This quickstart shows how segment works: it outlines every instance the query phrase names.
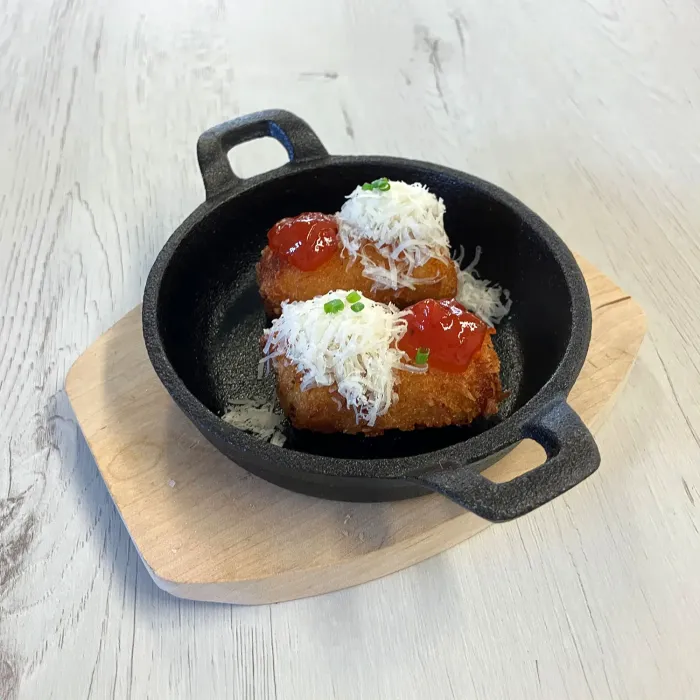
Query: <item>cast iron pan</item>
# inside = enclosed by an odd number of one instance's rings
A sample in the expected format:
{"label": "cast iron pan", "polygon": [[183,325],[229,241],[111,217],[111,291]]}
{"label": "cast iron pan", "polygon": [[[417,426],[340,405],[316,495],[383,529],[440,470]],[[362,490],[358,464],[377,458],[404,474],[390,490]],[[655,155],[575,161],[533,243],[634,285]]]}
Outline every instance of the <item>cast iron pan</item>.
{"label": "cast iron pan", "polygon": [[[585,359],[591,331],[590,303],[582,274],[566,246],[538,216],[500,188],[461,172],[423,162],[385,157],[331,157],[307,123],[289,112],[273,110],[245,116],[210,129],[200,137],[197,150],[207,198],[175,232],[155,260],[145,288],[142,331],[154,369],[175,401],[206,438],[236,463],[256,475],[290,489],[330,499],[375,501],[406,498],[436,491],[490,521],[505,521],[529,512],[579,483],[597,469],[601,457],[590,433],[566,400]],[[494,338],[502,364],[502,382],[511,393],[495,420],[470,426],[423,430],[372,438],[339,435],[325,436],[288,428],[285,447],[273,446],[227,424],[220,417],[232,399],[273,399],[273,377],[258,381],[259,339],[267,323],[255,283],[255,269],[269,229],[279,219],[306,211],[336,212],[355,185],[381,177],[423,183],[444,199],[447,209],[445,225],[454,248],[464,245],[468,257],[479,244],[484,249],[478,271],[512,291],[513,307]],[[237,144],[269,135],[285,146],[290,162],[274,171],[243,180],[232,172],[226,153]],[[548,457],[543,465],[509,482],[497,485],[479,474],[524,438],[532,438],[544,447]]]}

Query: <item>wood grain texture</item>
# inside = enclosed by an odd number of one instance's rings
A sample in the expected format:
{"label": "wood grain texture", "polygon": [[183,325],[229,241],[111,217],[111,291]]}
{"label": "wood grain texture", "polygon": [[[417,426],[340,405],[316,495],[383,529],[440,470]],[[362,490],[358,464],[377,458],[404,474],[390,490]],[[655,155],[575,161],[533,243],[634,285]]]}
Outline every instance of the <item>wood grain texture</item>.
{"label": "wood grain texture", "polygon": [[[354,504],[326,501],[289,492],[251,476],[225,458],[203,438],[172,401],[158,379],[148,359],[141,330],[141,307],[135,308],[90,346],[71,368],[66,381],[67,395],[102,477],[151,576],[160,588],[187,599],[236,603],[274,603],[339,590],[384,576],[431,557],[485,529],[490,524],[439,496],[389,503]],[[579,260],[588,284],[593,312],[592,340],[584,368],[568,400],[592,430],[602,425],[632,366],[645,332],[645,317],[640,307],[608,278],[583,260]],[[528,471],[544,461],[544,449],[527,440],[483,474],[495,482],[507,481]]]}
{"label": "wood grain texture", "polygon": [[[500,0],[281,2],[125,0],[0,0],[0,697],[5,698],[454,698],[695,698],[700,681],[700,402],[700,275],[700,119],[700,15],[695,0]],[[200,131],[234,115],[269,107],[291,108],[312,123],[331,153],[389,153],[422,158],[473,172],[510,190],[543,216],[565,240],[642,303],[650,329],[630,381],[598,437],[605,464],[595,479],[519,522],[488,529],[482,536],[404,572],[348,591],[266,608],[239,608],[180,601],[160,592],[143,569],[78,430],[63,389],[68,367],[98,336],[138,303],[148,268],[169,233],[203,198],[193,146]],[[251,144],[232,154],[236,170],[245,175],[284,161],[278,145]]]}

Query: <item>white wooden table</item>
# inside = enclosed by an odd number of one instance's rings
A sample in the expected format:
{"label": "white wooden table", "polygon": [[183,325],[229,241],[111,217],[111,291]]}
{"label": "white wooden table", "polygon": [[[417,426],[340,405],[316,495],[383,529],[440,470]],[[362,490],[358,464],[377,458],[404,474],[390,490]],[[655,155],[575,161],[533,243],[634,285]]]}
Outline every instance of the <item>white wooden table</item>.
{"label": "white wooden table", "polygon": [[[696,0],[430,0],[252,2],[217,0],[0,0],[0,698],[275,698],[279,700],[465,698],[698,698],[700,694],[700,16]],[[514,523],[498,526],[442,556],[386,579],[325,597],[255,609],[191,603],[162,594],[150,581],[95,468],[62,389],[68,367],[91,342],[139,301],[148,268],[172,229],[204,198],[193,147],[201,130],[233,116],[271,106],[292,109],[310,122],[332,153],[388,153],[431,160],[473,172],[510,190],[539,212],[565,239],[637,298],[648,312],[649,333],[627,386],[599,438],[604,465],[594,477],[557,501]],[[234,152],[236,170],[246,175],[284,162],[278,144],[255,142]]]}

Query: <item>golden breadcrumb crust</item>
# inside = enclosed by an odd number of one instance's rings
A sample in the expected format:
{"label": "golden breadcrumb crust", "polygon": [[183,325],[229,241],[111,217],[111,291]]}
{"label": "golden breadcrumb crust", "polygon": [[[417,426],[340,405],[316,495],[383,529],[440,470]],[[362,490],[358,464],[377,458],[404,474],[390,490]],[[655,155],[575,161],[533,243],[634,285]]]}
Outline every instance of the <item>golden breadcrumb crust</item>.
{"label": "golden breadcrumb crust", "polygon": [[266,311],[272,318],[280,315],[282,301],[304,301],[337,289],[356,290],[368,298],[381,303],[393,303],[401,309],[426,298],[442,299],[455,297],[457,290],[457,274],[454,262],[447,260],[432,259],[412,272],[415,277],[424,279],[439,276],[438,281],[429,284],[417,285],[415,289],[405,287],[395,290],[372,290],[373,281],[363,275],[363,267],[358,257],[348,268],[349,258],[341,256],[340,247],[335,255],[314,271],[304,272],[265,246],[256,269],[258,285]]}
{"label": "golden breadcrumb crust", "polygon": [[278,397],[283,410],[295,427],[325,433],[343,432],[376,435],[390,429],[409,431],[417,428],[467,424],[480,416],[490,416],[497,412],[499,402],[503,397],[499,375],[500,363],[490,336],[487,335],[481,348],[475,355],[466,370],[461,373],[451,373],[431,368],[422,374],[396,370],[398,382],[396,386],[398,398],[384,415],[379,417],[373,427],[357,423],[354,412],[346,406],[345,401],[332,387],[316,387],[301,391],[300,378],[294,366],[285,362],[284,355],[272,361],[277,375]]}

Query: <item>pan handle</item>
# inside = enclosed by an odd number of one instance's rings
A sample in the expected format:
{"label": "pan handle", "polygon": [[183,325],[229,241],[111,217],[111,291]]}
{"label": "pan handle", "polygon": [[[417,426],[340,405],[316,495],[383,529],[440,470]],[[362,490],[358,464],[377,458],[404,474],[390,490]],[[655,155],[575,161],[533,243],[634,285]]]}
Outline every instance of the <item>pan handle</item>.
{"label": "pan handle", "polygon": [[600,455],[596,444],[590,432],[578,415],[569,407],[565,396],[561,395],[550,403],[534,418],[523,426],[521,438],[532,438],[546,450],[547,458],[542,465],[505,483],[494,483],[480,474],[475,464],[452,468],[446,468],[412,477],[413,481],[441,494],[479,516],[494,522],[508,521],[530,512],[568,490],[596,471],[600,463]]}
{"label": "pan handle", "polygon": [[197,145],[197,155],[206,193],[206,199],[210,200],[223,193],[229,191],[244,181],[233,173],[227,155],[232,148],[247,141],[268,136],[274,138],[284,146],[291,162],[295,162],[324,157],[329,154],[315,133],[304,120],[285,110],[267,110],[243,116],[213,127],[206,131],[199,137]]}

